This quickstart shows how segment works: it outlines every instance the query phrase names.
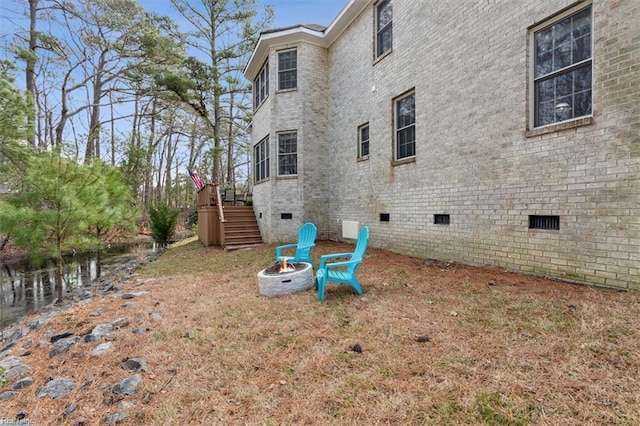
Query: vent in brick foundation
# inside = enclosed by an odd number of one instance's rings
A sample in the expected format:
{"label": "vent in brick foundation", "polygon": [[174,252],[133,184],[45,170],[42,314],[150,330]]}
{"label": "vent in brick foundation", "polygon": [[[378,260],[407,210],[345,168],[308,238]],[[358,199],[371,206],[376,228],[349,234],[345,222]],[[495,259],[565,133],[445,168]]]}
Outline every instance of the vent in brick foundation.
{"label": "vent in brick foundation", "polygon": [[529,215],[529,229],[559,230],[559,216],[549,216]]}
{"label": "vent in brick foundation", "polygon": [[389,222],[390,220],[390,214],[388,213],[380,213],[380,221],[383,222]]}
{"label": "vent in brick foundation", "polygon": [[450,215],[448,214],[434,214],[434,224],[445,225],[449,225],[450,223]]}
{"label": "vent in brick foundation", "polygon": [[281,219],[292,219],[292,213],[281,213]]}

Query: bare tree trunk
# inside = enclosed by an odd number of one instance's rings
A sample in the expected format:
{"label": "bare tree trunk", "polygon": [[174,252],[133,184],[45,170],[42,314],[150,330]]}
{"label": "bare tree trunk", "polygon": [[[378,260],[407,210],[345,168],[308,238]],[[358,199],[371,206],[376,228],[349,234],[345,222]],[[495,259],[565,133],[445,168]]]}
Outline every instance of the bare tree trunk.
{"label": "bare tree trunk", "polygon": [[29,0],[29,17],[30,21],[29,38],[29,53],[31,56],[27,58],[27,62],[25,70],[26,89],[30,97],[31,108],[28,115],[28,121],[29,127],[33,130],[28,137],[29,144],[35,148],[36,147],[36,133],[35,122],[37,106],[37,94],[35,80],[35,67],[37,60],[36,52],[37,42],[37,34],[36,30],[37,16],[37,11],[39,0]]}
{"label": "bare tree trunk", "polygon": [[105,64],[105,56],[107,51],[103,50],[100,55],[99,62],[94,77],[91,110],[89,132],[85,153],[84,162],[86,164],[90,163],[95,158],[100,158],[100,102],[102,94],[102,89],[103,85],[102,76]]}

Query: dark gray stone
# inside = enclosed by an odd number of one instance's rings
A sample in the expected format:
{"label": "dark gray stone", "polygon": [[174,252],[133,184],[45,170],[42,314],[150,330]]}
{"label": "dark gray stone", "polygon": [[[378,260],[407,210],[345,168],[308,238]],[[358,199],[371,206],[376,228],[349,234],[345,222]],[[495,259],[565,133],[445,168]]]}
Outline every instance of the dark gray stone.
{"label": "dark gray stone", "polygon": [[147,364],[145,360],[141,358],[133,358],[125,361],[121,363],[122,368],[130,372],[147,371]]}
{"label": "dark gray stone", "polygon": [[147,329],[143,327],[139,327],[141,328],[137,328],[132,331],[135,334],[145,334],[147,331]]}
{"label": "dark gray stone", "polygon": [[32,385],[34,381],[33,378],[29,377],[25,377],[17,381],[13,384],[11,388],[14,390],[18,390],[23,389]]}
{"label": "dark gray stone", "polygon": [[68,416],[74,412],[79,408],[79,405],[74,403],[72,404],[66,408],[62,415],[63,417],[67,417]]}
{"label": "dark gray stone", "polygon": [[75,388],[75,381],[68,379],[53,379],[46,383],[44,387],[40,389],[37,393],[37,397],[48,397],[53,399],[57,399],[62,397],[70,391]]}
{"label": "dark gray stone", "polygon": [[55,335],[50,338],[50,342],[53,343],[54,343],[59,340],[73,336],[73,333],[67,332],[56,335]]}
{"label": "dark gray stone", "polygon": [[126,395],[131,395],[136,393],[138,389],[142,384],[143,381],[141,375],[137,374],[131,376],[124,380],[113,386],[112,391],[117,394]]}
{"label": "dark gray stone", "polygon": [[98,336],[97,336],[94,334],[88,334],[83,337],[83,340],[85,343],[94,342],[98,340]]}
{"label": "dark gray stone", "polygon": [[19,395],[19,393],[14,391],[6,391],[1,394],[0,395],[0,400],[2,401],[6,401],[11,399]]}
{"label": "dark gray stone", "polygon": [[16,342],[14,341],[12,342],[10,342],[0,349],[0,353],[2,353],[9,350],[10,349],[15,346]]}
{"label": "dark gray stone", "polygon": [[71,336],[73,337],[64,338],[56,341],[52,349],[50,351],[48,356],[53,357],[65,352],[73,345],[82,339],[78,336]]}

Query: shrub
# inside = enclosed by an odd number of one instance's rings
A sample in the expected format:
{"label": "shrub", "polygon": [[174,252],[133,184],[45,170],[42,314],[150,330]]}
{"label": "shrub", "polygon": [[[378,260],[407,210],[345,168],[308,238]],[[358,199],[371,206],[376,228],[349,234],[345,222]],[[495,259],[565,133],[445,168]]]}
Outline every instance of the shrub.
{"label": "shrub", "polygon": [[174,234],[177,222],[178,215],[178,211],[171,208],[166,204],[161,204],[157,206],[150,205],[148,209],[151,223],[151,232],[153,240],[161,247],[165,247]]}

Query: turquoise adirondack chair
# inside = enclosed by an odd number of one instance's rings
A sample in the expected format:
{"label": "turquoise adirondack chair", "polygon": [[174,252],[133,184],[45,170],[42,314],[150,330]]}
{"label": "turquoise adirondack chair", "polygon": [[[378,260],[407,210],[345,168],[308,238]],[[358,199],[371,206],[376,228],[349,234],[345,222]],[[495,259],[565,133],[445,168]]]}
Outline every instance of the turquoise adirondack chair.
{"label": "turquoise adirondack chair", "polygon": [[[307,262],[313,264],[311,257],[311,250],[315,245],[315,241],[317,233],[317,228],[312,222],[307,222],[300,227],[298,234],[298,242],[294,244],[289,244],[276,247],[276,261],[279,262],[285,259],[288,262]],[[287,256],[283,255],[283,250],[292,248],[296,248],[294,256]]]}
{"label": "turquoise adirondack chair", "polygon": [[[347,284],[354,288],[358,295],[362,295],[362,289],[355,274],[358,267],[362,261],[367,247],[369,236],[369,230],[367,226],[364,226],[359,233],[355,249],[352,253],[342,253],[325,255],[321,256],[319,267],[316,274],[316,288],[318,292],[318,301],[323,302],[325,293],[326,283],[328,281],[340,284]],[[349,260],[330,263],[327,263],[327,260],[349,256]]]}

